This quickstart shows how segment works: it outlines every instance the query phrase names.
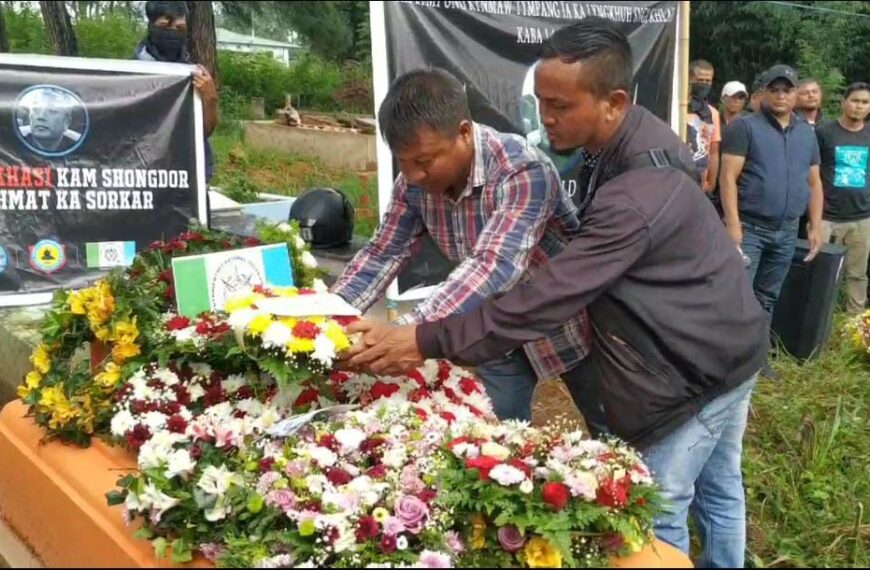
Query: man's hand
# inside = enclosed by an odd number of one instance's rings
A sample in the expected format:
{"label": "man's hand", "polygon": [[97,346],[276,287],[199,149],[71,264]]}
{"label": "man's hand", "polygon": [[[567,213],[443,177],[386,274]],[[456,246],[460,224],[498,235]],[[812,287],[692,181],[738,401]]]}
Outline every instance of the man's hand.
{"label": "man's hand", "polygon": [[738,223],[734,224],[727,224],[726,228],[728,233],[736,247],[740,247],[742,243],[743,239],[743,235],[742,226]]}
{"label": "man's hand", "polygon": [[377,375],[389,375],[405,373],[422,365],[424,361],[416,342],[416,326],[399,327],[377,323],[367,320],[362,320],[353,323],[344,329],[347,335],[362,333],[362,338],[343,355],[344,365],[354,369],[361,369]]}
{"label": "man's hand", "polygon": [[808,240],[810,247],[809,254],[805,257],[804,262],[810,262],[815,259],[823,246],[820,228],[813,226],[811,223],[808,227]]}
{"label": "man's hand", "polygon": [[193,76],[193,83],[203,100],[207,102],[217,101],[218,98],[217,89],[213,78],[207,70],[203,66],[199,65]]}

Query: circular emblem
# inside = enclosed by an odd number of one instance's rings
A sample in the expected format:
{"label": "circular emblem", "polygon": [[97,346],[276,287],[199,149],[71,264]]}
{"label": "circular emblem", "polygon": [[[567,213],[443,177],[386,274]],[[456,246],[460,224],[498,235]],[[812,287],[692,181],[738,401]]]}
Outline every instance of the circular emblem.
{"label": "circular emblem", "polygon": [[0,274],[4,271],[8,264],[8,255],[5,249],[0,245]]}
{"label": "circular emblem", "polygon": [[42,240],[30,248],[30,263],[32,268],[45,273],[53,273],[63,268],[66,263],[66,259],[65,248],[55,240]]}
{"label": "circular emblem", "polygon": [[90,118],[86,105],[76,93],[60,86],[43,84],[29,87],[19,94],[13,106],[13,128],[22,144],[31,151],[46,157],[61,157],[71,154],[84,144],[90,128]]}
{"label": "circular emblem", "polygon": [[223,309],[227,299],[244,290],[255,286],[264,284],[265,280],[260,270],[249,260],[240,256],[234,256],[223,261],[215,272],[210,286],[212,306],[215,310]]}

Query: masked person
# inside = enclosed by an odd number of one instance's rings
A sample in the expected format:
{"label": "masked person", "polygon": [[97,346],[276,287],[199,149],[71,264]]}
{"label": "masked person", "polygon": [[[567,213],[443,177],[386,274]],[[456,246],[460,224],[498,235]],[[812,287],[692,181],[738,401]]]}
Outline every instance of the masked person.
{"label": "masked person", "polygon": [[712,193],[716,186],[719,168],[719,145],[721,138],[720,115],[716,108],[708,103],[714,77],[714,68],[709,62],[702,60],[695,60],[690,66],[691,97],[689,102],[687,141],[692,152],[702,189],[707,193]]}

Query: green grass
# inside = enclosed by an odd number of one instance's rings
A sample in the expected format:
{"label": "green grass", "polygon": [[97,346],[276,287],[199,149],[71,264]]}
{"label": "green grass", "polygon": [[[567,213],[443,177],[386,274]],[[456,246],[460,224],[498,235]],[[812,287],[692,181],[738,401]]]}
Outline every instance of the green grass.
{"label": "green grass", "polygon": [[369,238],[378,224],[377,179],[374,173],[358,173],[326,167],[314,158],[252,148],[244,143],[242,126],[238,122],[226,121],[210,138],[216,161],[216,170],[212,185],[219,187],[231,198],[242,203],[254,201],[258,192],[264,192],[295,197],[308,188],[328,186],[341,190],[348,198],[356,210],[355,234]]}
{"label": "green grass", "polygon": [[[777,357],[775,366],[782,376],[780,381],[761,381],[753,396],[751,413],[745,445],[744,461],[749,515],[749,565],[760,567],[870,567],[870,555],[865,544],[870,532],[870,506],[870,421],[867,416],[870,399],[870,361],[855,354],[842,334],[835,334],[824,353],[817,359],[801,364],[787,357]],[[835,330],[843,329],[839,318]]]}

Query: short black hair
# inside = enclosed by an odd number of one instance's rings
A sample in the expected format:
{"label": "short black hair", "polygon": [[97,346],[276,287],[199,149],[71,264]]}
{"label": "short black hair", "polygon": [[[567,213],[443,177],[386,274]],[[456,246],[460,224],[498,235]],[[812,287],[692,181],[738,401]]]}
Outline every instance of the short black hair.
{"label": "short black hair", "polygon": [[595,95],[604,98],[617,89],[630,92],[633,80],[633,60],[631,46],[625,34],[609,21],[596,17],[591,17],[559,29],[544,43],[541,53],[541,59],[561,59],[563,63],[585,62],[589,64],[588,84]]}
{"label": "short black hair", "polygon": [[382,135],[392,150],[401,151],[414,142],[421,128],[429,128],[445,136],[453,136],[463,120],[472,121],[471,114],[464,86],[455,76],[442,69],[433,68],[425,70],[415,70],[402,75],[394,81],[379,109],[378,118]]}
{"label": "short black hair", "polygon": [[145,4],[145,9],[148,21],[152,24],[162,17],[168,17],[173,20],[188,16],[188,9],[185,1],[154,0],[150,0]]}
{"label": "short black hair", "polygon": [[844,100],[849,98],[852,93],[859,91],[866,91],[870,92],[870,84],[863,82],[854,82],[847,87],[844,94]]}
{"label": "short black hair", "polygon": [[709,61],[702,59],[698,59],[691,62],[689,68],[690,76],[694,76],[698,70],[705,71],[714,71],[714,67]]}

